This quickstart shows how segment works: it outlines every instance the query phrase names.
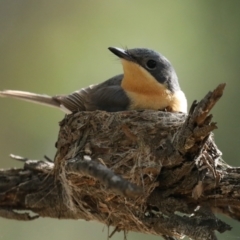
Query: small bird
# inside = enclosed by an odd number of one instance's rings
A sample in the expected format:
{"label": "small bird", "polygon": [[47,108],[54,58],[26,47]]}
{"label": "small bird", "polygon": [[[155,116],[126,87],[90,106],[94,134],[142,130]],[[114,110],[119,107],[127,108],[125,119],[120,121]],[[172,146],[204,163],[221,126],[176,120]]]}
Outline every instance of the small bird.
{"label": "small bird", "polygon": [[70,113],[80,111],[87,111],[102,110],[110,112],[129,110],[141,110],[145,109],[162,110],[173,112],[187,112],[187,101],[185,95],[181,90],[176,73],[171,63],[162,55],[152,50],[144,48],[137,48],[124,50],[116,47],[107,48],[114,54],[120,58],[123,68],[124,73],[113,77],[101,83],[84,88],[67,95],[50,96],[21,91],[10,90],[0,91],[0,97],[10,97],[46,105],[58,108],[69,114]]}

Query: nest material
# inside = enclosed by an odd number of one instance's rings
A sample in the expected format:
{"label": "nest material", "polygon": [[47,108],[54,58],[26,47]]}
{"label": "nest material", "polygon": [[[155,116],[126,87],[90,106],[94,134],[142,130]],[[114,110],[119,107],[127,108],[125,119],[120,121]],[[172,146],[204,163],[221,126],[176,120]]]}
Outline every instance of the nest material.
{"label": "nest material", "polygon": [[[167,236],[183,237],[188,231],[188,225],[183,231],[180,223],[183,219],[172,226],[170,215],[173,219],[179,217],[173,213],[179,210],[183,213],[192,213],[197,205],[196,201],[192,206],[188,207],[177,200],[179,196],[186,199],[191,198],[191,202],[200,198],[204,190],[203,181],[207,177],[216,179],[216,184],[219,180],[220,176],[215,164],[221,155],[211,137],[211,131],[216,128],[216,124],[211,122],[212,116],[208,114],[211,109],[222,94],[225,85],[223,84],[208,94],[199,104],[193,103],[188,116],[180,113],[157,112],[148,110],[140,112],[132,111],[109,113],[100,111],[92,112],[80,112],[66,116],[60,124],[58,140],[56,144],[57,150],[54,170],[55,176],[61,183],[61,190],[64,203],[72,212],[81,212],[83,218],[87,220],[96,220],[108,225],[115,226],[117,230],[136,231],[144,233],[159,234]],[[123,196],[109,189],[93,175],[90,176],[83,171],[76,171],[65,167],[75,159],[92,162],[104,167],[125,180],[142,188],[143,193]],[[213,231],[206,232],[207,239],[214,239]],[[198,240],[197,232],[188,235]],[[171,203],[174,201],[178,202],[174,208]],[[158,218],[163,220],[160,226]],[[168,214],[166,219],[163,214]],[[175,229],[178,224],[180,229]]]}
{"label": "nest material", "polygon": [[[55,171],[59,171],[64,187],[64,197],[69,206],[79,207],[86,212],[86,220],[97,220],[108,225],[114,225],[119,229],[140,231],[149,233],[149,229],[140,219],[145,217],[148,210],[147,199],[152,192],[159,184],[157,180],[162,168],[171,164],[168,160],[166,154],[165,158],[159,158],[159,152],[163,149],[166,142],[172,139],[177,130],[181,127],[186,118],[186,114],[178,114],[162,112],[146,111],[137,113],[134,111],[115,113],[99,112],[80,112],[73,115],[68,115],[60,124],[61,127],[57,144],[58,151],[55,160],[56,166]],[[87,176],[69,172],[66,173],[61,167],[63,162],[79,157],[86,158],[87,155],[99,162],[126,180],[142,188],[144,193],[131,199],[125,197],[108,190],[105,186],[95,179]]]}

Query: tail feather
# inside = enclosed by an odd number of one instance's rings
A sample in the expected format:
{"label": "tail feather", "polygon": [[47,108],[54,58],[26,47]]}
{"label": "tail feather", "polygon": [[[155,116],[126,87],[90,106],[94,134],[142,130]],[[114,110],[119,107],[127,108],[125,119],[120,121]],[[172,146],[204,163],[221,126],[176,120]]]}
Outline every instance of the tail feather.
{"label": "tail feather", "polygon": [[50,96],[46,95],[37,94],[23,91],[9,90],[3,90],[5,91],[0,91],[0,97],[9,97],[23,100],[40,104],[45,105],[52,107],[55,107],[61,109],[61,103],[59,102],[55,99]]}

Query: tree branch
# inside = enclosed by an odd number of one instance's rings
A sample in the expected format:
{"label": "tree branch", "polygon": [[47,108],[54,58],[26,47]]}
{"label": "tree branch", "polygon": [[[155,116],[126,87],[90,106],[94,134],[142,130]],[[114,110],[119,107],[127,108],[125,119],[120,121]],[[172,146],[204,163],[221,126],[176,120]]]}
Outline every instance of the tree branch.
{"label": "tree branch", "polygon": [[[79,112],[66,116],[60,124],[60,130],[56,146],[57,150],[54,162],[46,161],[29,160],[15,156],[11,157],[25,162],[23,169],[0,170],[0,216],[7,218],[21,220],[31,220],[39,216],[57,218],[95,220],[116,227],[116,230],[134,231],[162,236],[166,239],[177,239],[186,235],[192,239],[217,239],[213,231],[223,232],[232,228],[217,218],[214,213],[219,212],[238,220],[240,219],[239,203],[240,193],[240,168],[233,168],[225,163],[221,158],[221,153],[214,142],[211,131],[217,128],[209,112],[222,95],[225,84],[221,84],[213,92],[209,92],[198,104],[195,100],[190,110],[189,115],[157,111],[132,111],[109,113],[100,111],[92,112]],[[20,214],[16,210],[30,210],[38,215],[32,216],[26,213]]]}

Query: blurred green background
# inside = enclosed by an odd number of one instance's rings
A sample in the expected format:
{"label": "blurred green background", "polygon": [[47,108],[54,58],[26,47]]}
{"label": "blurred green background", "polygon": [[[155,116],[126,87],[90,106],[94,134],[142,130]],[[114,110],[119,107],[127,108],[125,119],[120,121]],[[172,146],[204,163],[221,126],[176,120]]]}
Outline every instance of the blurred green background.
{"label": "blurred green background", "polygon": [[[52,95],[68,93],[85,86],[102,81],[122,71],[120,63],[106,48],[110,46],[126,47],[147,47],[163,53],[173,64],[178,74],[181,86],[187,96],[189,105],[196,99],[200,99],[210,90],[214,89],[219,83],[226,82],[227,86],[224,96],[213,110],[214,120],[218,122],[219,129],[215,132],[216,141],[223,154],[223,158],[230,164],[235,166],[240,165],[239,139],[240,135],[239,120],[240,114],[240,81],[239,77],[240,69],[239,61],[240,51],[240,0],[186,0],[182,1],[172,0],[132,0],[112,1],[48,0],[35,1],[29,0],[0,0],[0,89],[17,89]],[[8,155],[12,153],[34,159],[42,159],[43,154],[53,158],[55,151],[54,144],[57,138],[58,128],[58,122],[63,118],[63,114],[58,110],[11,99],[0,99],[1,116],[0,121],[0,136],[1,168],[16,167],[21,167],[22,164],[9,159]],[[39,219],[32,222],[20,222],[0,219],[0,239],[32,239],[37,240],[94,239],[105,240],[107,236],[107,228],[100,224],[81,221],[69,221],[50,219]],[[234,227],[233,231],[218,235],[220,239],[240,239],[240,224],[229,219],[225,219]],[[129,232],[128,239],[160,239],[159,237],[143,235]],[[118,233],[113,236],[113,240],[123,239],[123,233]]]}

